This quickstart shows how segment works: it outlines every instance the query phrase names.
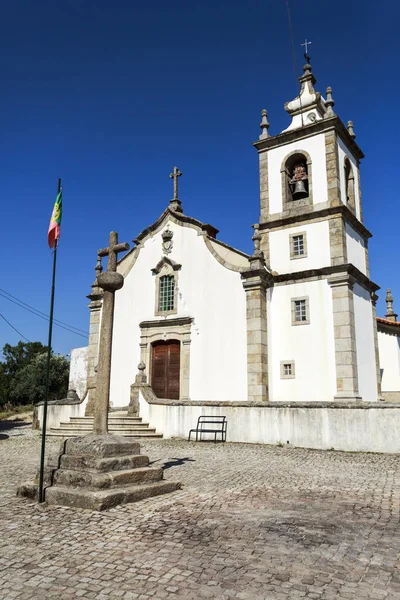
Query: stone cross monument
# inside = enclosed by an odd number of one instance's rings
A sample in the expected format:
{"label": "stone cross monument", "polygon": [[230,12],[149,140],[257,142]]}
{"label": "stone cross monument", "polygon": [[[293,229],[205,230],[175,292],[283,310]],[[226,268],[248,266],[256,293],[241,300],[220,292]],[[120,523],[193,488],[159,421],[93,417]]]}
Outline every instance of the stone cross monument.
{"label": "stone cross monument", "polygon": [[97,372],[97,381],[95,405],[93,430],[96,435],[108,434],[108,420],[112,341],[114,306],[114,299],[115,291],[123,288],[124,280],[121,274],[116,272],[117,258],[118,253],[129,249],[129,243],[118,243],[118,236],[117,232],[111,231],[109,241],[109,247],[98,250],[98,257],[108,256],[108,262],[107,271],[99,274],[97,278],[98,286],[104,290],[101,321],[99,352]]}
{"label": "stone cross monument", "polygon": [[173,173],[170,174],[170,178],[174,180],[174,194],[173,198],[170,202],[170,208],[176,212],[183,212],[182,210],[182,206],[181,202],[178,197],[178,177],[182,176],[182,172],[180,172],[178,168],[175,166],[173,170]]}

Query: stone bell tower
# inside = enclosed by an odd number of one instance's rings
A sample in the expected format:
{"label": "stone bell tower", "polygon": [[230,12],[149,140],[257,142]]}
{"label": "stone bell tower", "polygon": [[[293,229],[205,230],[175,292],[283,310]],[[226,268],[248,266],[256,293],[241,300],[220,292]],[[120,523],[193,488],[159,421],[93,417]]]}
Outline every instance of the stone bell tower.
{"label": "stone bell tower", "polygon": [[375,312],[375,291],[379,288],[369,279],[368,242],[371,234],[363,224],[360,182],[360,162],[364,155],[356,142],[352,121],[345,126],[333,109],[332,89],[328,86],[325,99],[314,88],[316,81],[307,55],[302,77],[300,95],[284,105],[292,120],[286,129],[274,136],[270,135],[266,109],[262,112],[261,135],[255,145],[259,155],[260,171],[260,209],[259,230],[262,237],[261,246],[267,265],[274,275],[273,284],[267,291],[269,375],[270,400],[361,400],[376,400],[378,396],[379,368]]}

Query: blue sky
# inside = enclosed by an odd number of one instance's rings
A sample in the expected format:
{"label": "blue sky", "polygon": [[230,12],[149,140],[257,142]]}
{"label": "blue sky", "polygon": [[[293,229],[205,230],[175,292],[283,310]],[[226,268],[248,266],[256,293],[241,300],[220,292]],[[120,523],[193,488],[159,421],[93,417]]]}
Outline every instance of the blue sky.
{"label": "blue sky", "polygon": [[[1,231],[3,262],[1,288],[42,311],[48,312],[52,260],[47,244],[47,230],[59,176],[63,178],[64,210],[56,292],[55,317],[81,329],[88,330],[87,296],[94,276],[97,249],[106,245],[110,229],[118,230],[121,241],[130,241],[163,212],[173,194],[169,174],[175,164],[181,169],[180,195],[185,213],[217,226],[222,240],[245,251],[251,251],[251,224],[257,221],[259,211],[258,158],[252,143],[258,138],[261,108],[268,108],[272,136],[286,127],[290,120],[282,106],[297,95],[285,0],[219,0],[187,1],[82,0],[58,1],[2,0],[0,27],[0,124],[0,165]],[[300,45],[306,37],[311,40],[310,53],[319,92],[332,85],[336,111],[344,122],[353,120],[358,143],[366,154],[362,167],[364,223],[375,234],[370,243],[371,278],[381,286],[378,314],[385,314],[384,290],[391,287],[400,314],[400,284],[398,276],[398,110],[396,104],[400,96],[397,6],[394,0],[378,3],[367,0],[337,0],[328,4],[315,0],[290,0],[299,70],[304,62]],[[30,340],[47,341],[47,323],[0,297],[0,312]],[[56,326],[53,341],[54,351],[68,353],[72,347],[85,345],[85,340]],[[19,341],[19,336],[0,319],[0,346]]]}

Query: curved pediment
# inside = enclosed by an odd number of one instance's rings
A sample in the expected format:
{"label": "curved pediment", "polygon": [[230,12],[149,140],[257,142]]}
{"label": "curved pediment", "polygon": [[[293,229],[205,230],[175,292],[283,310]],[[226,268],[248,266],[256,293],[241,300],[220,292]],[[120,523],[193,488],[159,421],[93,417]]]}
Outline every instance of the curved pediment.
{"label": "curved pediment", "polygon": [[177,271],[181,269],[181,265],[177,263],[168,257],[164,256],[163,256],[156,266],[155,268],[151,269],[151,270],[155,275],[159,274],[163,267],[166,265],[172,268],[173,271]]}

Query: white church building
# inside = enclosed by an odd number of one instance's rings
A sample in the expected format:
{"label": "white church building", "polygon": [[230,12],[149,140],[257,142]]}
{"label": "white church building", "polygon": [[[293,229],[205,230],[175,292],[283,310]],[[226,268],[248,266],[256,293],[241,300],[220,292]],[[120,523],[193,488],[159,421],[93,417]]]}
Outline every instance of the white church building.
{"label": "white church building", "polygon": [[[185,436],[200,414],[228,415],[228,441],[277,443],[281,440],[302,446],[385,451],[400,451],[399,441],[388,439],[387,426],[400,420],[399,406],[382,401],[381,370],[392,388],[390,400],[400,400],[400,326],[392,310],[383,320],[376,317],[377,284],[370,280],[368,249],[370,233],[363,222],[359,164],[364,155],[356,142],[351,121],[345,126],[333,110],[332,90],[327,88],[325,98],[313,88],[316,82],[309,63],[304,65],[300,95],[284,106],[292,120],[286,130],[270,136],[266,110],[262,111],[261,134],[254,145],[259,157],[260,185],[260,218],[254,226],[254,250],[251,256],[218,240],[218,229],[185,214],[178,193],[179,170],[174,168],[174,197],[162,215],[134,239],[134,246],[118,263],[117,270],[124,278],[124,287],[115,294],[110,401],[112,408],[124,408],[149,420],[164,436]],[[76,389],[80,400],[74,414],[92,414],[96,393],[96,373],[103,292],[94,281],[90,298],[89,347],[71,352],[71,386]],[[102,272],[100,258],[95,272]]]}

